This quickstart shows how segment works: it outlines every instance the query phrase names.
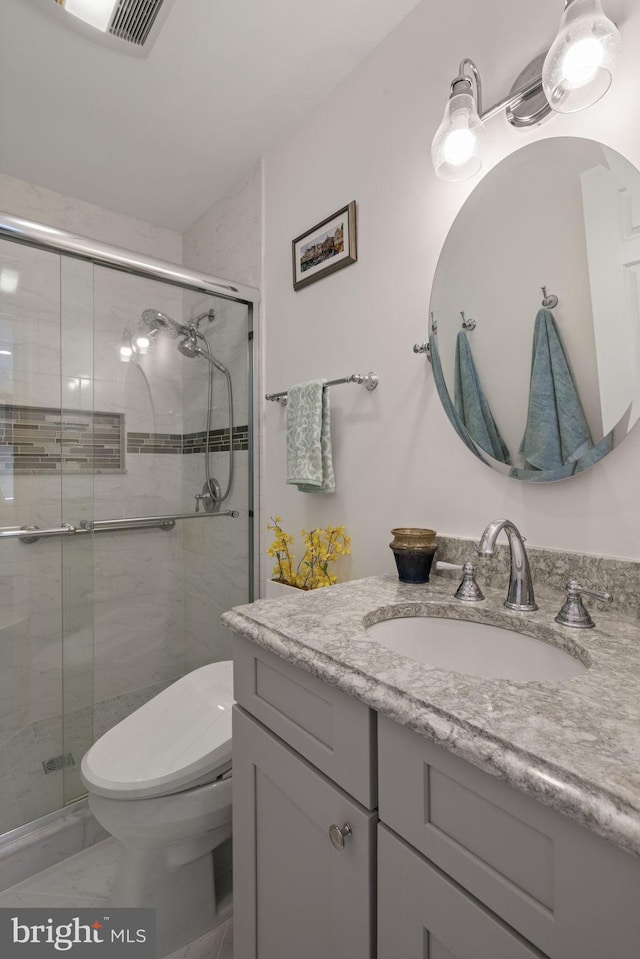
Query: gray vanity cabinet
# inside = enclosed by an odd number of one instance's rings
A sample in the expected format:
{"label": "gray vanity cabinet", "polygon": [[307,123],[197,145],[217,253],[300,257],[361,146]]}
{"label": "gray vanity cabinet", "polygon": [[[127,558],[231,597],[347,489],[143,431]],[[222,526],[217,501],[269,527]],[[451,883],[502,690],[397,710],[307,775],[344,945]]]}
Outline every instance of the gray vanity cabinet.
{"label": "gray vanity cabinet", "polygon": [[[556,959],[638,959],[640,955],[640,859],[582,827],[573,820],[537,802],[422,737],[382,716],[378,721],[380,842],[379,847],[379,959],[424,959],[423,938],[433,936],[438,945],[425,955],[458,959],[514,959],[546,956]],[[391,942],[407,943],[398,952],[389,951]],[[468,929],[469,940],[458,926]]]}
{"label": "gray vanity cabinet", "polygon": [[[234,654],[236,683],[233,721],[234,881],[234,959],[373,959],[375,952],[375,853],[377,813],[345,791],[345,780],[369,803],[372,795],[372,737],[376,718],[367,708],[302,671],[244,641],[237,640]],[[311,754],[343,782],[334,782],[306,758]],[[256,714],[278,728],[279,736],[258,721]],[[335,842],[344,848],[335,848],[328,834],[333,825]]]}
{"label": "gray vanity cabinet", "polygon": [[[234,747],[234,959],[509,959],[640,959],[640,859],[411,731],[376,713],[341,691],[238,636],[234,643]],[[331,825],[339,845],[340,830],[347,826],[342,850],[333,847],[328,832]]]}

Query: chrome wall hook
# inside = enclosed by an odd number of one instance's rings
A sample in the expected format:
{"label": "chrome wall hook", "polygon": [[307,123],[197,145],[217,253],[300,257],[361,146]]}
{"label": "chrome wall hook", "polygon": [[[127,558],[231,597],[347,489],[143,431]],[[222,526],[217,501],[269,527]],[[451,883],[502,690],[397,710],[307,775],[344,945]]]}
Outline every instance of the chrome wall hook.
{"label": "chrome wall hook", "polygon": [[464,311],[459,311],[462,319],[462,328],[466,331],[472,331],[476,329],[477,324],[475,320],[471,318],[467,319]]}
{"label": "chrome wall hook", "polygon": [[554,309],[558,304],[558,297],[552,294],[548,295],[546,286],[542,286],[541,290],[543,294],[542,306],[547,309]]}

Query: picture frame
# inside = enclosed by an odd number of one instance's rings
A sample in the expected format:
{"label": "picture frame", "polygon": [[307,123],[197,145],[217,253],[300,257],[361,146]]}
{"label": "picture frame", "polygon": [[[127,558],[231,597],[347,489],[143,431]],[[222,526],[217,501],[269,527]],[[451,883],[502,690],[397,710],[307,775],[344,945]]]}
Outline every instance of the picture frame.
{"label": "picture frame", "polygon": [[346,206],[326,218],[297,237],[292,242],[292,255],[293,287],[296,291],[324,277],[357,261],[356,210],[356,202],[352,201]]}

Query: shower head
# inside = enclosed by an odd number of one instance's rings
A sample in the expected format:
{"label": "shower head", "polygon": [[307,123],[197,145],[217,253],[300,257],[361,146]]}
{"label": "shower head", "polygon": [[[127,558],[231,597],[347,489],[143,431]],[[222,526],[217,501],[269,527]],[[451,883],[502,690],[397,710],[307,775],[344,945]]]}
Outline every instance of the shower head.
{"label": "shower head", "polygon": [[177,346],[179,352],[183,355],[190,358],[194,358],[202,352],[197,343],[197,339],[193,336],[189,335],[179,342]]}
{"label": "shower head", "polygon": [[163,329],[167,331],[169,335],[175,338],[179,336],[188,336],[190,332],[189,328],[178,322],[166,314],[156,309],[150,308],[143,311],[142,316],[143,322],[148,326],[150,330],[156,330]]}
{"label": "shower head", "polygon": [[[210,351],[208,342],[204,336],[194,331],[187,331],[187,335],[178,344],[178,349],[181,354],[192,359],[197,356],[202,356],[213,366],[221,372],[228,376],[229,374],[227,369]],[[198,344],[198,339],[202,340],[205,344],[205,349]]]}

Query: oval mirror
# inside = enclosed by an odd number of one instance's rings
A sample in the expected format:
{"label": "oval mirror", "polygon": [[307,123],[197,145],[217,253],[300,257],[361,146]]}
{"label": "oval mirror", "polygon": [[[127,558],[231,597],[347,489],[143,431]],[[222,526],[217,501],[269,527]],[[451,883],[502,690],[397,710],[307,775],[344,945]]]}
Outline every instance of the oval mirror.
{"label": "oval mirror", "polygon": [[562,137],[542,140],[525,146],[498,164],[474,189],[451,226],[438,263],[430,301],[432,366],[440,398],[456,432],[475,455],[497,470],[525,481],[546,482],[571,477],[595,464],[623,440],[640,416],[640,171],[614,150],[592,140]]}

